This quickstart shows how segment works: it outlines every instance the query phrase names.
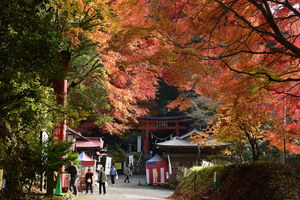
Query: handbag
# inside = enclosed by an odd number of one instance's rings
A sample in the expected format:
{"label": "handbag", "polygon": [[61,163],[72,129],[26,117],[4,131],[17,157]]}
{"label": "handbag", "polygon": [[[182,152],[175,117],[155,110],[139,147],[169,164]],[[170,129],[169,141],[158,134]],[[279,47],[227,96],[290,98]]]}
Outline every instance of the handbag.
{"label": "handbag", "polygon": [[87,178],[87,182],[90,183],[93,181],[89,178],[88,180]]}
{"label": "handbag", "polygon": [[115,179],[117,180],[118,179],[118,175],[116,175]]}

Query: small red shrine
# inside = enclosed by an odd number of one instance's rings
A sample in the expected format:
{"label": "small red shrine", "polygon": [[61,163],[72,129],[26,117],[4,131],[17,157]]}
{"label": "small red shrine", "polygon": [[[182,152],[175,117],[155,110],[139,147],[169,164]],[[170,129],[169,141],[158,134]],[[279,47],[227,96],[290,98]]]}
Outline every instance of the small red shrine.
{"label": "small red shrine", "polygon": [[187,121],[186,120],[185,117],[181,116],[163,117],[150,117],[146,116],[144,117],[140,117],[138,120],[140,124],[140,127],[139,125],[138,129],[143,130],[145,130],[145,138],[144,143],[143,150],[145,153],[149,153],[150,149],[149,140],[149,131],[152,130],[175,130],[176,132],[176,136],[178,136],[180,135],[180,131],[181,129],[185,130],[187,128],[179,123]]}
{"label": "small red shrine", "polygon": [[155,156],[150,159],[146,161],[146,173],[147,183],[150,184],[159,184],[157,183],[163,184],[167,183],[167,170],[168,168],[167,161],[162,158],[158,155],[156,154]]}

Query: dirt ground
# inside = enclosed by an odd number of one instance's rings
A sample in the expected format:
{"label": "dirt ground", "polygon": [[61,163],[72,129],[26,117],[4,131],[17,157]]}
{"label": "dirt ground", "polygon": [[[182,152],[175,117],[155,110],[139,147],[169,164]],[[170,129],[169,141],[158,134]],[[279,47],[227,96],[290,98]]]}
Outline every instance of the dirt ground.
{"label": "dirt ground", "polygon": [[113,187],[110,181],[108,181],[108,185],[106,188],[106,193],[104,196],[103,194],[99,195],[99,189],[96,185],[94,188],[93,194],[90,193],[86,194],[86,191],[80,192],[76,199],[79,200],[116,200],[156,200],[165,199],[173,194],[174,191],[158,187],[148,186],[140,186],[139,183],[144,184],[145,182],[145,176],[138,175],[134,175],[130,177],[130,183],[124,183],[125,176],[120,175],[118,180],[116,180],[116,183]]}

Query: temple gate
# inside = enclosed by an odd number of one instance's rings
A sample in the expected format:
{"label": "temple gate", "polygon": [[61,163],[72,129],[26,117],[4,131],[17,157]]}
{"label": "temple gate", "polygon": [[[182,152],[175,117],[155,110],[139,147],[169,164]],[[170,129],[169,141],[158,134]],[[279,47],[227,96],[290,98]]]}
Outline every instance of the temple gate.
{"label": "temple gate", "polygon": [[176,132],[176,136],[178,136],[180,135],[180,131],[181,129],[185,129],[188,127],[180,125],[180,122],[184,122],[186,121],[185,117],[181,116],[174,116],[172,117],[140,117],[138,120],[141,125],[138,128],[138,129],[143,130],[145,130],[145,137],[144,141],[143,150],[145,153],[149,153],[150,148],[149,141],[149,134],[150,130],[175,130]]}

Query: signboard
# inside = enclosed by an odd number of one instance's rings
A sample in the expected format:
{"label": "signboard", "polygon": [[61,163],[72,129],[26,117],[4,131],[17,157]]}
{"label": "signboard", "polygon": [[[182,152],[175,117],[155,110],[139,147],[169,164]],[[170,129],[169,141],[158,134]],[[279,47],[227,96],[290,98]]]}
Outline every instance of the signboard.
{"label": "signboard", "polygon": [[111,162],[112,158],[110,157],[106,157],[105,172],[108,176],[110,173],[111,166]]}
{"label": "signboard", "polygon": [[212,163],[202,160],[202,166],[213,166],[213,163]]}
{"label": "signboard", "polygon": [[48,141],[49,139],[49,133],[46,131],[44,130],[40,132],[40,138],[42,143],[44,143]]}
{"label": "signboard", "polygon": [[122,170],[122,164],[120,163],[115,163],[114,166],[115,164],[115,168],[120,170],[121,168]]}

